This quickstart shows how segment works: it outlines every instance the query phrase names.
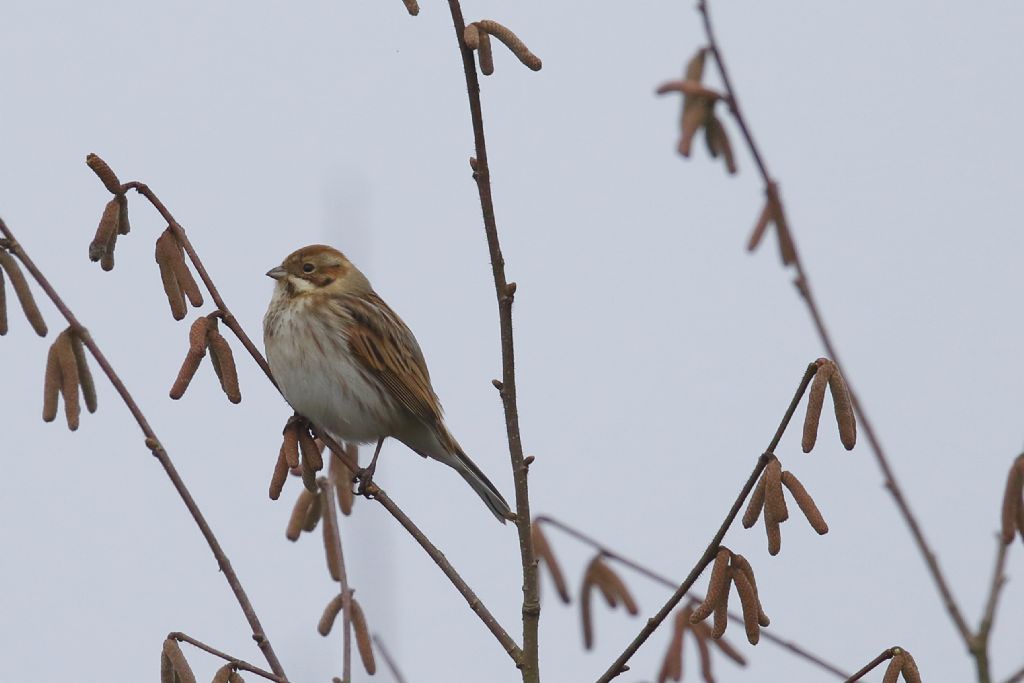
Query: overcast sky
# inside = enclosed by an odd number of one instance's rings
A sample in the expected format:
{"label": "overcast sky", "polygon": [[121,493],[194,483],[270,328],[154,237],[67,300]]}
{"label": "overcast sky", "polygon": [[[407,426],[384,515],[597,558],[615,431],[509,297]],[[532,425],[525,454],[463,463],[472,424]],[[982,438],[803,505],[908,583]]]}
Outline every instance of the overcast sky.
{"label": "overcast sky", "polygon": [[[131,196],[132,233],[118,242],[116,269],[104,274],[86,250],[108,194],[83,163],[87,152],[100,153],[124,179],[147,181],[185,227],[229,304],[256,340],[273,284],[263,274],[299,245],[325,241],[346,251],[417,334],[456,438],[510,499],[513,493],[500,402],[489,380],[501,374],[496,308],[477,198],[467,162],[473,145],[464,82],[446,3],[427,0],[413,19],[398,0],[144,3],[55,1],[5,4],[0,21],[0,213],[96,338],[141,404],[230,556],[291,679],[323,682],[340,673],[340,639],[315,633],[320,611],[333,594],[318,537],[287,543],[283,529],[300,484],[292,479],[278,503],[265,494],[289,409],[235,343],[244,402],[228,404],[207,363],[181,402],[166,397],[187,346],[187,323],[171,320],[152,256],[160,216]],[[510,279],[518,282],[515,315],[523,442],[531,455],[532,508],[576,525],[663,574],[683,578],[700,554],[774,430],[807,362],[824,353],[771,240],[754,256],[742,248],[762,201],[760,184],[744,149],[734,179],[698,145],[691,161],[675,154],[679,101],[653,95],[657,84],[677,76],[703,36],[691,2],[570,3],[465,1],[466,18],[506,22],[545,62],[533,74],[496,44],[496,73],[482,82],[497,215]],[[1017,3],[712,1],[719,37],[751,124],[781,185],[795,236],[848,369],[969,622],[976,624],[988,589],[1004,474],[1022,446],[1021,188],[1024,9]],[[179,629],[259,665],[265,664],[204,541],[108,383],[100,381],[100,409],[74,434],[39,419],[46,346],[61,326],[52,305],[42,305],[52,336],[42,342],[10,303],[11,332],[0,341],[4,477],[0,478],[0,653],[7,681],[155,681],[162,637]],[[973,680],[972,667],[864,443],[845,453],[828,416],[813,455],[800,453],[798,429],[785,436],[778,455],[814,495],[832,530],[820,538],[796,515],[783,528],[783,552],[768,557],[763,528],[731,530],[725,544],[751,559],[773,631],[852,671],[894,643],[913,651],[927,681]],[[390,646],[410,683],[519,680],[504,653],[418,546],[375,504],[360,500],[343,526],[350,576],[371,626]],[[433,539],[518,640],[521,579],[515,530],[499,526],[455,473],[389,442],[376,478]],[[583,654],[577,608],[559,605],[545,576],[541,671],[548,681],[593,681],[668,596],[666,589],[623,571],[642,608],[637,619],[596,606],[596,650]],[[726,636],[751,659],[745,671],[717,657],[719,681],[824,681],[830,676],[764,641],[753,649],[733,625]],[[992,644],[996,681],[1022,666],[1024,556],[1017,541],[1009,553],[1009,577]],[[669,635],[666,628],[638,653],[623,683],[654,679]],[[550,537],[575,590],[590,553],[584,546],[553,531]],[[201,680],[221,663],[186,648]],[[690,642],[685,680],[700,676]]]}

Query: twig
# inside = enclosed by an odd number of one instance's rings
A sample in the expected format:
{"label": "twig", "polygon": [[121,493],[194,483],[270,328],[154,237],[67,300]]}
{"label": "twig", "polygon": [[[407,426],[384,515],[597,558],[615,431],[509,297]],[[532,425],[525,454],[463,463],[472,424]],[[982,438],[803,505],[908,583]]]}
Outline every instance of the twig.
{"label": "twig", "polygon": [[516,499],[516,524],[518,532],[523,576],[523,642],[520,666],[524,683],[538,683],[540,679],[538,655],[538,629],[540,610],[538,570],[533,548],[528,490],[528,466],[524,461],[518,417],[512,313],[515,285],[507,282],[494,211],[478,78],[472,50],[464,43],[465,25],[459,0],[448,0],[463,64],[475,142],[475,178],[479,196],[498,306],[502,359],[502,379],[498,387],[503,404]]}
{"label": "twig", "polygon": [[[840,361],[831,337],[824,324],[807,276],[794,244],[792,251],[793,263],[797,276],[796,283],[812,317],[815,327],[828,355],[840,368],[847,382],[852,404],[879,467],[883,474],[886,485],[906,523],[940,593],[945,607],[966,646],[971,648],[972,638],[970,630],[939,566],[935,554],[929,546],[892,470],[887,457],[849,379],[849,375]],[[740,108],[738,98],[732,84],[713,31],[706,0],[697,0],[697,7],[702,17],[709,48],[721,75],[732,115],[740,129],[765,184],[766,192],[776,191],[777,185],[769,173]]]}
{"label": "twig", "polygon": [[816,363],[810,363],[807,368],[795,393],[779,425],[766,450],[758,459],[754,468],[725,518],[701,557],[686,578],[660,610],[646,622],[641,631],[599,679],[597,683],[607,683],[627,669],[626,664],[631,657],[668,616],[683,598],[707,566],[714,560],[721,542],[753,487],[771,458],[801,399],[817,369]]}
{"label": "twig", "polygon": [[288,679],[263,629],[252,605],[223,549],[189,491],[141,410],[88,331],[77,319],[52,286],[18,242],[4,222],[0,219],[0,230],[7,239],[6,248],[18,258],[34,278],[87,348],[122,399],[145,436],[147,446],[158,460],[205,538],[244,614],[252,630],[252,635],[274,673],[281,679]]}
{"label": "twig", "polygon": [[220,651],[184,633],[178,632],[170,632],[167,637],[174,640],[188,643],[210,654],[225,660],[231,664],[234,668],[244,670],[278,683],[287,683],[285,679],[242,660]]}
{"label": "twig", "polygon": [[1024,681],[1024,668],[1021,668],[1007,679],[1004,683],[1021,683],[1021,681]]}
{"label": "twig", "polygon": [[1006,582],[1005,567],[1008,547],[997,534],[997,554],[993,569],[993,573],[985,608],[978,627],[971,650],[976,661],[979,683],[990,683],[991,675],[989,667],[988,647],[991,630],[993,626],[999,597],[1002,589]]}
{"label": "twig", "polygon": [[[605,557],[623,565],[657,583],[670,588],[675,588],[678,583],[623,555],[606,546],[591,536],[555,518],[545,515],[537,515],[535,522],[551,525],[593,548]],[[790,651],[795,655],[804,659],[843,680],[847,679],[849,674],[836,666],[811,653],[795,643],[763,630],[760,635],[767,640]],[[738,624],[743,624],[745,619],[741,616],[729,611],[729,619]],[[698,602],[703,601],[703,597],[690,591],[689,596]]]}
{"label": "twig", "polygon": [[376,646],[378,651],[382,656],[396,683],[405,683],[405,679],[401,673],[396,663],[390,654],[383,641],[379,635],[375,634],[371,637]]}
{"label": "twig", "polygon": [[857,672],[851,677],[846,680],[845,683],[854,683],[859,680],[873,669],[894,656],[894,648],[888,648],[881,653],[874,659]]}
{"label": "twig", "polygon": [[[441,552],[383,490],[374,484],[368,488],[366,497],[376,500],[406,529],[428,554],[456,588],[517,665],[521,657],[521,650]],[[145,197],[168,223],[182,244],[192,263],[221,313],[220,317],[241,342],[250,355],[275,387],[277,386],[267,361],[245,332],[221,296],[198,255],[192,246],[183,227],[178,223],[153,191],[144,183],[135,181],[123,184],[125,189],[134,189]],[[314,427],[317,436],[341,458],[358,479],[362,477],[359,466],[333,438]]]}

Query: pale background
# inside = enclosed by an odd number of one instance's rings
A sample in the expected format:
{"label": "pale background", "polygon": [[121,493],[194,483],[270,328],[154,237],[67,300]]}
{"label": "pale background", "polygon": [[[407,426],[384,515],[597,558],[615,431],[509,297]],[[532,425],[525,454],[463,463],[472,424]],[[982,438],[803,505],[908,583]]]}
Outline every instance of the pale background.
{"label": "pale background", "polygon": [[[262,274],[297,246],[325,240],[347,251],[418,335],[455,434],[506,495],[512,496],[500,403],[489,381],[500,373],[496,310],[477,199],[467,163],[472,141],[463,78],[446,3],[429,0],[413,19],[398,0],[295,3],[7,2],[0,15],[0,212],[97,339],[142,405],[222,541],[293,681],[324,681],[340,673],[340,640],[316,635],[315,622],[332,593],[318,537],[288,544],[283,532],[297,482],[274,504],[265,494],[287,408],[236,344],[244,401],[228,405],[206,365],[180,403],[166,396],[185,350],[187,323],[170,320],[152,256],[159,216],[132,197],[133,233],[118,243],[116,270],[104,274],[85,254],[107,193],[82,162],[89,151],[103,155],[123,178],[148,182],[183,223],[230,305],[256,339],[272,284]],[[771,434],[807,362],[823,353],[771,239],[754,257],[742,250],[762,195],[748,155],[740,152],[741,175],[732,179],[698,147],[690,162],[675,154],[678,100],[653,96],[657,83],[675,77],[702,37],[692,2],[569,3],[468,1],[466,19],[495,18],[517,31],[546,64],[533,74],[496,46],[497,73],[482,82],[497,212],[510,278],[519,283],[515,312],[523,440],[536,459],[531,478],[533,508],[573,522],[663,573],[683,577],[704,547]],[[1018,3],[714,1],[719,36],[754,130],[782,186],[795,235],[849,370],[967,617],[975,624],[989,583],[1002,485],[1010,460],[1022,448],[1021,191],[1020,65],[1024,62],[1024,11]],[[45,346],[13,308],[10,334],[0,341],[4,475],[0,479],[0,649],[5,681],[155,681],[163,635],[179,629],[263,666],[245,623],[205,544],[114,392],[101,381],[100,410],[75,433],[39,421]],[[814,455],[801,455],[795,429],[778,451],[815,496],[833,531],[820,539],[798,517],[784,527],[783,554],[769,558],[762,530],[733,529],[725,542],[752,559],[773,631],[852,671],[893,643],[913,650],[928,681],[973,681],[972,668],[863,442],[852,455],[842,450],[829,417]],[[411,682],[519,679],[505,655],[424,553],[376,505],[363,502],[343,525],[350,575],[373,629],[382,634]],[[377,479],[429,534],[517,637],[520,571],[514,529],[499,527],[455,474],[389,443]],[[545,577],[541,670],[548,681],[592,681],[640,628],[642,620],[596,608],[597,652],[582,653],[578,611],[557,604]],[[768,643],[750,648],[733,625],[727,635],[752,661],[745,671],[718,657],[719,681],[824,681],[831,677]],[[1022,665],[1022,555],[1017,542],[992,648],[997,681]],[[664,629],[636,657],[623,683],[655,677],[669,633]],[[575,588],[589,555],[585,548],[553,532],[552,541]],[[625,572],[646,616],[659,608],[668,591]],[[220,663],[186,649],[202,680]],[[686,680],[697,680],[695,649],[688,643]],[[44,305],[53,332],[61,329],[53,307]]]}

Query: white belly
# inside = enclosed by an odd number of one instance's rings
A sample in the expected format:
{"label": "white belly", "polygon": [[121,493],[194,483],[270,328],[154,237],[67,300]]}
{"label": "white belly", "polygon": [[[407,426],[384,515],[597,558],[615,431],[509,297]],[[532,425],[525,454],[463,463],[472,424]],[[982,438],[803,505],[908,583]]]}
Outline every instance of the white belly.
{"label": "white belly", "polygon": [[[297,412],[342,440],[360,443],[371,443],[394,433],[394,421],[400,413],[382,387],[359,366],[349,353],[347,339],[338,330],[329,328],[316,316],[310,314],[303,305],[298,311],[272,316],[269,311],[265,321],[265,345],[269,364],[285,398]],[[302,342],[313,338],[313,334],[320,344]]]}

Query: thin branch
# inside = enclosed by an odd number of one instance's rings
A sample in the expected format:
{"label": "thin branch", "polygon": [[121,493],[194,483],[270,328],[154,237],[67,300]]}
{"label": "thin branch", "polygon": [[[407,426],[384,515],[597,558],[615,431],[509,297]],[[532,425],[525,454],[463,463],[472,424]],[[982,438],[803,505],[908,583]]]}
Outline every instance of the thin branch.
{"label": "thin branch", "polygon": [[1021,683],[1024,679],[1024,668],[1022,668],[1006,679],[1005,683]]}
{"label": "thin branch", "polygon": [[[850,381],[850,376],[840,361],[830,334],[825,326],[802,263],[794,245],[793,250],[793,263],[797,276],[797,285],[812,317],[816,330],[829,358],[839,366],[846,381],[853,406],[862,428],[885,480],[885,484],[910,530],[916,544],[941,595],[944,605],[966,646],[971,648],[972,638],[970,630],[939,566],[935,554],[927,542],[894,474],[872,424],[865,413]],[[766,192],[777,191],[777,185],[770,175],[744,117],[713,31],[706,0],[697,0],[697,7],[702,17],[709,48],[721,75],[732,115],[740,129],[765,184]]]}
{"label": "thin branch", "polygon": [[991,677],[988,648],[991,631],[994,624],[998,602],[1002,589],[1006,582],[1005,568],[1008,546],[1003,541],[1001,536],[996,534],[997,552],[989,592],[985,607],[971,648],[971,652],[975,659],[979,683],[990,683]]}
{"label": "thin branch", "polygon": [[0,230],[8,241],[4,246],[19,259],[37,282],[81,340],[123,400],[145,437],[146,445],[161,464],[207,542],[241,608],[252,631],[252,635],[274,673],[281,679],[288,679],[267,637],[251,603],[222,547],[146,418],[129,392],[85,327],[80,323],[50,283],[21,246],[4,222],[0,219]]}
{"label": "thin branch", "polygon": [[287,683],[286,679],[280,677],[270,672],[264,670],[249,663],[218,650],[184,633],[178,632],[171,632],[167,637],[176,641],[188,643],[199,649],[203,650],[212,655],[225,660],[229,663],[236,669],[244,670],[278,683]]}
{"label": "thin branch", "polygon": [[376,646],[378,651],[382,656],[396,683],[405,683],[405,679],[401,673],[396,663],[390,654],[383,641],[379,635],[375,634],[371,637]]}
{"label": "thin branch", "polygon": [[[613,550],[587,534],[555,518],[545,515],[537,515],[535,522],[543,524],[549,524],[593,548],[605,557],[616,562],[653,581],[669,588],[675,588],[678,583],[627,557]],[[849,673],[830,663],[803,648],[796,643],[773,634],[768,631],[761,631],[761,637],[785,649],[843,680],[849,678]],[[732,622],[742,625],[744,621],[742,616],[729,611],[728,616]],[[704,597],[692,592],[687,593],[691,600],[702,602]]]}
{"label": "thin branch", "polygon": [[536,683],[540,681],[538,652],[538,630],[540,611],[538,571],[532,540],[528,488],[528,464],[524,462],[518,416],[512,314],[515,284],[507,281],[497,229],[492,196],[479,84],[473,53],[464,41],[465,25],[459,0],[448,0],[463,64],[475,142],[475,163],[474,174],[479,196],[498,306],[502,361],[502,381],[497,385],[503,403],[508,443],[515,489],[516,515],[523,575],[523,645],[520,666],[524,683]]}
{"label": "thin branch", "polygon": [[607,683],[628,669],[626,663],[639,648],[654,632],[684,597],[705,569],[714,559],[721,543],[747,497],[770,460],[801,399],[817,369],[816,363],[810,363],[807,368],[795,393],[767,449],[758,459],[754,468],[725,518],[701,557],[683,582],[659,611],[647,621],[639,633],[624,651],[598,680],[598,683]]}
{"label": "thin branch", "polygon": [[[376,500],[405,528],[428,554],[456,588],[517,665],[521,657],[521,650],[482,602],[440,551],[412,521],[376,484],[371,484],[366,490],[366,497]],[[144,183],[134,181],[122,185],[126,189],[134,189],[146,198],[168,223],[181,242],[192,263],[221,313],[221,317],[275,387],[277,386],[267,361],[241,326],[220,294],[197,253],[189,242],[186,232],[152,190]],[[341,458],[359,480],[363,475],[358,465],[334,439],[311,424],[318,437]]]}
{"label": "thin branch", "polygon": [[890,659],[894,656],[894,648],[888,648],[881,653],[874,659],[857,672],[851,677],[844,682],[846,683],[855,683],[872,670],[884,662]]}

